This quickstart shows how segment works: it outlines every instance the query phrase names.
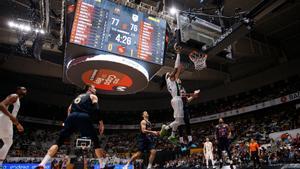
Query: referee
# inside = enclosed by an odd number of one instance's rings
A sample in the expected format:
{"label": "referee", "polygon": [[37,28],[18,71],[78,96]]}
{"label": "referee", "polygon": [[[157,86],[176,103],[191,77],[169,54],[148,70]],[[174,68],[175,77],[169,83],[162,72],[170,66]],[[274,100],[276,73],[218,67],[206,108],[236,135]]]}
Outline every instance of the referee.
{"label": "referee", "polygon": [[256,164],[258,164],[260,168],[259,155],[258,157],[259,151],[259,146],[257,142],[252,138],[249,145],[249,150],[251,158],[251,159],[253,162],[253,168],[256,168]]}

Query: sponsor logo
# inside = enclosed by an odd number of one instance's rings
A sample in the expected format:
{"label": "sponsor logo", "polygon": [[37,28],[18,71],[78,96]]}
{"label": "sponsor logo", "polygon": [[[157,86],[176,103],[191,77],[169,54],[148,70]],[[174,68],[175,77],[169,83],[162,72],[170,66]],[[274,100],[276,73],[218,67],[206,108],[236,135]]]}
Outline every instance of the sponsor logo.
{"label": "sponsor logo", "polygon": [[138,22],[139,16],[136,14],[132,14],[132,18],[133,22]]}
{"label": "sponsor logo", "polygon": [[233,32],[233,29],[231,28],[229,29],[217,39],[213,42],[213,44],[215,47],[217,43],[219,43],[227,37]]}
{"label": "sponsor logo", "polygon": [[112,91],[121,91],[119,92],[125,91],[130,87],[132,86],[133,82],[133,81],[127,74],[108,69],[93,69],[87,71],[82,74],[82,78],[83,82],[87,84],[92,84],[96,86],[94,87],[101,90]]}

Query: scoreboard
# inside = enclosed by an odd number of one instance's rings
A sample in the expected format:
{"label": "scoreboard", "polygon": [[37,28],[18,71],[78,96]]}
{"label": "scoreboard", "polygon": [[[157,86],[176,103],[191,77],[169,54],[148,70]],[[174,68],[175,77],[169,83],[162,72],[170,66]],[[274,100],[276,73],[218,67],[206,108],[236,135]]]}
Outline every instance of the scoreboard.
{"label": "scoreboard", "polygon": [[123,6],[107,0],[78,0],[75,13],[70,39],[70,43],[79,45],[119,55],[137,59],[161,65],[164,63],[166,27],[166,21],[162,19],[153,17],[134,9]]}

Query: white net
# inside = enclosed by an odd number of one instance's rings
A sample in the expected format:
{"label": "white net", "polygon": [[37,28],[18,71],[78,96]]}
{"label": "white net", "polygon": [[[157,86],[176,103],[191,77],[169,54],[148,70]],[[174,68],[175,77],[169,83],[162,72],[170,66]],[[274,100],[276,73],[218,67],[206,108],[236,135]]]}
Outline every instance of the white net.
{"label": "white net", "polygon": [[207,67],[206,62],[207,56],[206,54],[202,54],[196,51],[192,51],[189,55],[190,60],[194,63],[195,69],[196,70],[200,71],[201,70],[202,70]]}

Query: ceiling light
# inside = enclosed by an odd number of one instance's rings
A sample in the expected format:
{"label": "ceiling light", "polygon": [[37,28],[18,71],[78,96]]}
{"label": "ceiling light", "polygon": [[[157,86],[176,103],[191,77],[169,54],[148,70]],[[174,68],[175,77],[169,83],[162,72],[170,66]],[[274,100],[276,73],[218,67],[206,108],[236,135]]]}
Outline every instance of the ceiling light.
{"label": "ceiling light", "polygon": [[175,15],[178,11],[178,9],[174,7],[173,6],[170,10],[170,14],[173,15]]}
{"label": "ceiling light", "polygon": [[15,22],[9,21],[8,24],[9,27],[14,27],[15,24],[13,23]]}

